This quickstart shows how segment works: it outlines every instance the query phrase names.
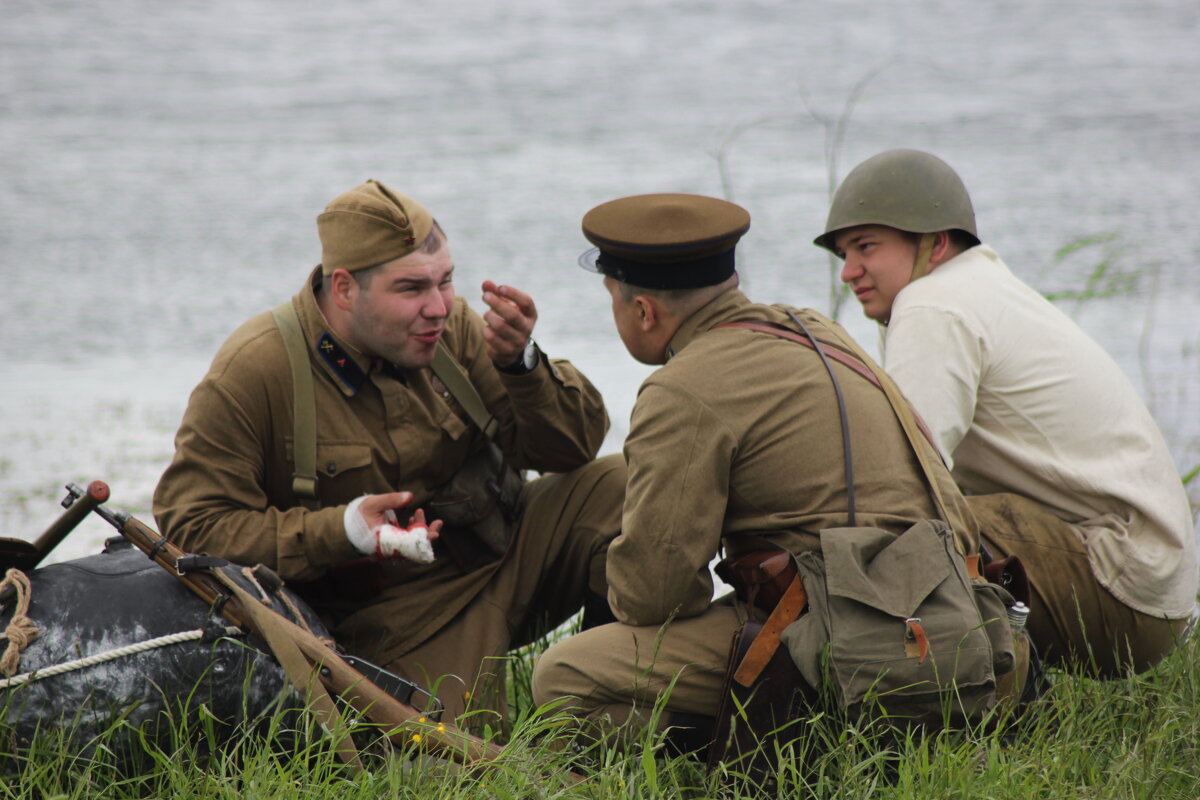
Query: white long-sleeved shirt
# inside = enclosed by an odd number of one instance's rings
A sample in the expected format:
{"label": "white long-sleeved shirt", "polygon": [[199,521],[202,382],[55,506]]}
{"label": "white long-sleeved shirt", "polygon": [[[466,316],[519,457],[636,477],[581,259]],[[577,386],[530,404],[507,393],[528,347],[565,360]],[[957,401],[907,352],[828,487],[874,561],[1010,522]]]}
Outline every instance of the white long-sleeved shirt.
{"label": "white long-sleeved shirt", "polygon": [[883,332],[883,364],[932,430],[965,494],[1011,492],[1032,498],[1072,525],[1085,543],[1096,579],[1126,605],[1150,615],[1183,618],[1194,612],[1198,582],[1196,546],[1190,507],[1175,465],[1155,421],[1118,365],[1066,315],[1013,275],[991,247],[981,245],[964,252],[903,289],[895,300],[889,325]]}

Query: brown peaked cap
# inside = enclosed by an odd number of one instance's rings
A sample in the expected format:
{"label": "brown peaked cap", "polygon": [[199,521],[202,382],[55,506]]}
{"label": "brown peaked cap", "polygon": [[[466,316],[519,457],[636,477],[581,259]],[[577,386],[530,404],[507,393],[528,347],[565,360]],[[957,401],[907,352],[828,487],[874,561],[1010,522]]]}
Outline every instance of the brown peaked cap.
{"label": "brown peaked cap", "polygon": [[721,282],[735,272],[734,250],[737,243],[750,227],[750,215],[744,208],[722,199],[692,194],[665,193],[632,196],[610,201],[591,209],[582,220],[583,235],[596,247],[582,255],[579,262],[585,268],[636,286],[665,289],[703,287]]}

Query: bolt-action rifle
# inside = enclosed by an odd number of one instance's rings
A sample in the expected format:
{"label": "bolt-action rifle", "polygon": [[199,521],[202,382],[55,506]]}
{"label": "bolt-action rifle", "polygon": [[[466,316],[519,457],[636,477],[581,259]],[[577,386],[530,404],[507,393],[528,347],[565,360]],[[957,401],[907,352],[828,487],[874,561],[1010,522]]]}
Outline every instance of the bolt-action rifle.
{"label": "bolt-action rifle", "polygon": [[[364,674],[364,669],[393,683],[407,684],[403,680],[361,660],[339,654],[333,647],[309,631],[278,614],[239,585],[219,567],[226,564],[225,560],[187,553],[127,512],[110,510],[99,502],[86,504],[118,530],[121,535],[176,578],[231,623],[264,639],[302,697],[306,697],[333,737],[339,756],[353,767],[362,767],[348,727],[332,695],[340,698],[365,719],[376,725],[392,743],[407,745],[419,734],[419,741],[437,755],[468,765],[497,758],[501,748],[447,723],[436,722],[436,715],[402,702]],[[71,483],[65,507],[85,496],[83,489]],[[108,495],[108,487],[96,480],[90,487],[102,486],[105,500]],[[255,575],[274,575],[260,566]]]}

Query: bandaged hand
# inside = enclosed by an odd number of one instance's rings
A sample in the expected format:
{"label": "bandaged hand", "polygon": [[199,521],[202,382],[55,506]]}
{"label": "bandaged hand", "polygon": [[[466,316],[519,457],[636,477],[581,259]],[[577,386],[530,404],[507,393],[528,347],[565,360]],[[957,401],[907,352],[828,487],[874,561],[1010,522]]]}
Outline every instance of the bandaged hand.
{"label": "bandaged hand", "polygon": [[384,525],[375,531],[376,545],[374,555],[379,558],[404,558],[421,563],[432,563],[434,558],[431,542],[438,533],[426,526],[423,511],[419,509],[409,521],[408,527],[402,528],[390,523]]}
{"label": "bandaged hand", "polygon": [[430,563],[435,559],[431,543],[438,535],[442,524],[440,520],[427,525],[422,509],[410,517],[406,527],[400,526],[394,509],[408,504],[412,498],[411,493],[404,492],[387,495],[368,495],[357,498],[347,506],[344,516],[344,525],[348,540],[363,554],[381,558],[403,558],[421,563]]}

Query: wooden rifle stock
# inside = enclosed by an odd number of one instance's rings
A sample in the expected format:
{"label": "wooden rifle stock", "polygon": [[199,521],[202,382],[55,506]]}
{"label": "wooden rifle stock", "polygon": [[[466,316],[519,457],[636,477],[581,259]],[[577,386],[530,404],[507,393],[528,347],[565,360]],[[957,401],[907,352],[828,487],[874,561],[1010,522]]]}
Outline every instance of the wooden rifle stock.
{"label": "wooden rifle stock", "polygon": [[[116,512],[98,505],[93,509],[132,543],[232,623],[267,640],[300,694],[309,698],[333,735],[340,756],[349,764],[359,767],[357,753],[333,704],[321,702],[322,696],[315,697],[311,678],[315,675],[325,690],[339,696],[365,718],[384,728],[385,736],[395,744],[410,744],[417,733],[422,743],[437,754],[468,765],[499,757],[501,748],[447,723],[426,722],[422,712],[394,698],[343,659],[329,644],[275,612],[240,587],[221,570],[210,567],[189,567],[186,560],[193,557],[126,512]],[[295,663],[284,650],[304,656],[303,675],[288,666]]]}

